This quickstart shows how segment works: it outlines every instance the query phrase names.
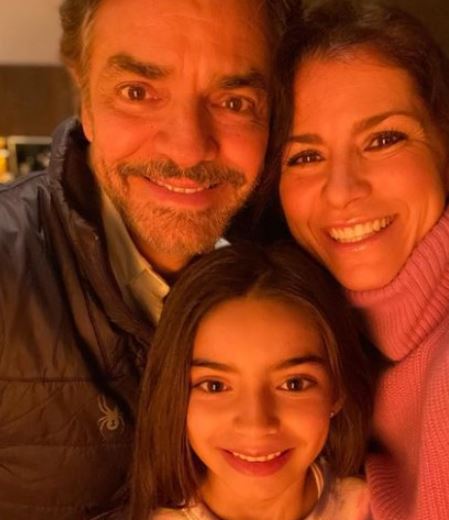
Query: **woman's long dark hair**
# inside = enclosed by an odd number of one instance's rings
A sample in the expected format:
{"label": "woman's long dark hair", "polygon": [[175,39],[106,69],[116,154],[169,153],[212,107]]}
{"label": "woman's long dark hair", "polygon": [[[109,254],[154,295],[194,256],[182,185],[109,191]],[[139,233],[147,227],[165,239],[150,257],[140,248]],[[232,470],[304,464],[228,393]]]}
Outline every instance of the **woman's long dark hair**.
{"label": "woman's long dark hair", "polygon": [[282,300],[305,310],[312,316],[321,335],[328,359],[330,374],[337,394],[344,397],[343,409],[332,421],[325,453],[328,462],[335,474],[341,476],[356,473],[360,468],[364,452],[371,410],[373,381],[372,372],[359,342],[352,316],[339,287],[329,274],[295,245],[283,244],[264,249],[253,244],[241,244],[220,249],[200,258],[183,272],[168,297],[149,355],[142,383],[131,488],[131,520],[148,520],[152,512],[161,507],[177,508],[194,500],[205,468],[189,447],[186,431],[186,419],[190,390],[190,369],[194,340],[199,323],[209,311],[221,302],[246,295],[252,295]]}

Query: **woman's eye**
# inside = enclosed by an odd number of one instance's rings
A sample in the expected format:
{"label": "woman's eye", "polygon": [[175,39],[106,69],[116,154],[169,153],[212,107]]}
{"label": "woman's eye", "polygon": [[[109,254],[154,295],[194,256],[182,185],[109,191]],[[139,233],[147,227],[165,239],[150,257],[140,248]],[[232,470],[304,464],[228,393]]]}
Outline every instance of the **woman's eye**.
{"label": "woman's eye", "polygon": [[290,392],[301,392],[314,385],[314,381],[304,377],[293,377],[286,380],[279,388],[282,390]]}
{"label": "woman's eye", "polygon": [[127,100],[135,102],[138,101],[144,101],[149,97],[146,88],[142,86],[138,85],[126,85],[128,86],[121,87],[119,91],[121,96]]}
{"label": "woman's eye", "polygon": [[228,388],[223,382],[216,380],[207,380],[195,385],[196,388],[198,388],[203,391],[209,393],[218,393],[226,391]]}
{"label": "woman's eye", "polygon": [[305,150],[290,157],[287,161],[287,166],[300,166],[307,165],[323,161],[323,157],[317,152],[313,150]]}
{"label": "woman's eye", "polygon": [[406,134],[398,131],[385,131],[375,136],[369,143],[366,150],[372,150],[374,151],[389,147],[407,139]]}

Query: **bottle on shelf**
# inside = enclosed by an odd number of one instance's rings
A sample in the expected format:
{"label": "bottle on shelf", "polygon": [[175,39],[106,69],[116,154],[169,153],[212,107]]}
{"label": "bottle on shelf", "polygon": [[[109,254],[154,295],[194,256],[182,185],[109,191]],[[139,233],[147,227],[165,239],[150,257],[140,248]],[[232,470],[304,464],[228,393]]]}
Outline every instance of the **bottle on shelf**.
{"label": "bottle on shelf", "polygon": [[9,152],[7,148],[7,143],[5,137],[0,137],[0,183],[5,183],[9,182],[13,180],[13,176],[9,170]]}

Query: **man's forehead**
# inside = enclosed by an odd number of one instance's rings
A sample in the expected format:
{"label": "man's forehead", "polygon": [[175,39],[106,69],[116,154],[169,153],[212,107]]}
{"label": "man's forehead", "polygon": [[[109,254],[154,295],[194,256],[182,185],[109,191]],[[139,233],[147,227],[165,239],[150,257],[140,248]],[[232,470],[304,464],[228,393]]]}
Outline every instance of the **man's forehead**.
{"label": "man's forehead", "polygon": [[[208,61],[208,68],[213,61],[220,73],[233,75],[237,72],[246,76],[254,72],[254,79],[262,66],[265,70],[270,52],[265,24],[266,14],[254,12],[261,8],[261,0],[228,0],[221,2],[214,0],[131,0],[105,0],[97,14],[92,33],[92,46],[93,54],[102,56],[102,68],[106,67],[109,72],[126,69],[148,77],[167,75],[171,67],[194,67],[200,71],[204,60]],[[251,6],[255,6],[252,12]]]}
{"label": "man's forehead", "polygon": [[[113,21],[126,24],[128,20],[132,18],[133,14],[138,15],[141,21],[149,25],[164,23],[168,24],[174,20],[182,20],[201,23],[205,21],[209,23],[214,22],[218,25],[232,24],[246,26],[252,26],[269,24],[269,19],[266,0],[135,0],[102,0],[97,13],[103,17],[107,17],[109,22]],[[185,30],[190,30],[188,25]]]}
{"label": "man's forehead", "polygon": [[[103,75],[111,77],[117,76],[123,73],[131,73],[150,80],[157,80],[167,78],[176,74],[174,67],[166,67],[154,62],[142,61],[129,54],[119,54],[111,55],[107,60],[103,70]],[[215,78],[218,87],[225,89],[233,89],[247,87],[267,91],[269,87],[266,76],[261,72],[256,69],[247,69],[239,73],[229,74],[219,74]]]}

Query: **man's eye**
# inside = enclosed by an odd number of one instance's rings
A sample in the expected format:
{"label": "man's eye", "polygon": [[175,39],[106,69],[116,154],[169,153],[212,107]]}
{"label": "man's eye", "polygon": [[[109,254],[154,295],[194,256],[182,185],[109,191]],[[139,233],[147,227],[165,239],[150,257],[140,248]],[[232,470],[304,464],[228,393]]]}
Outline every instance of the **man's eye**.
{"label": "man's eye", "polygon": [[148,98],[148,94],[146,89],[142,86],[138,85],[127,85],[120,88],[119,92],[121,96],[130,101],[143,101]]}
{"label": "man's eye", "polygon": [[407,135],[402,132],[396,131],[386,131],[378,134],[370,141],[366,149],[374,151],[389,147],[407,139]]}
{"label": "man's eye", "polygon": [[282,390],[290,392],[299,392],[303,391],[307,389],[315,384],[313,380],[303,377],[296,376],[298,377],[292,377],[287,379],[279,388]]}
{"label": "man's eye", "polygon": [[302,166],[319,162],[323,161],[324,159],[321,154],[313,150],[306,150],[299,153],[295,154],[289,158],[288,157],[287,164],[289,166]]}
{"label": "man's eye", "polygon": [[205,392],[210,393],[219,393],[228,390],[228,388],[223,382],[216,380],[207,380],[195,385],[195,387]]}
{"label": "man's eye", "polygon": [[224,108],[230,111],[238,113],[246,112],[250,111],[254,109],[254,103],[247,99],[240,97],[230,97],[221,103],[222,108]]}

